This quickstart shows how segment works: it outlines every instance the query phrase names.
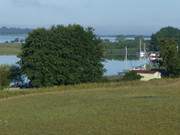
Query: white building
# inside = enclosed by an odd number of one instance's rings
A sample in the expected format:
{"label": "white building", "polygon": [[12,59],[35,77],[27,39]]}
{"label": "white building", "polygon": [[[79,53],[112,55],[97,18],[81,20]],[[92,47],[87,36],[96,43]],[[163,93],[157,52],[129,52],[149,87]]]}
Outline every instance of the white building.
{"label": "white building", "polygon": [[161,73],[158,71],[154,71],[140,70],[134,70],[138,75],[142,76],[141,81],[147,81],[155,79],[161,79],[162,77]]}

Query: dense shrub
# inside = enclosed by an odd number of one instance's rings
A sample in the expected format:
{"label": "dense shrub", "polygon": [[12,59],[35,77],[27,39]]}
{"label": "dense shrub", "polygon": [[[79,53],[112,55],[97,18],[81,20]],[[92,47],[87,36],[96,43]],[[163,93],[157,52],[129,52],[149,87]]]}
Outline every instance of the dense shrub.
{"label": "dense shrub", "polygon": [[134,71],[130,71],[128,72],[124,75],[123,80],[131,81],[135,80],[139,80],[143,77],[139,75]]}
{"label": "dense shrub", "polygon": [[22,78],[21,70],[19,66],[14,65],[10,67],[10,79],[13,81],[18,81],[16,82],[21,81],[22,81],[22,80],[21,76]]}
{"label": "dense shrub", "polygon": [[103,67],[102,63],[103,51],[102,46],[99,45],[100,41],[94,33],[92,28],[84,28],[79,25],[71,25],[67,26],[55,26],[50,29],[37,29],[30,33],[25,43],[22,47],[22,51],[20,64],[22,71],[22,73],[27,75],[31,82],[34,87],[48,86],[64,84],[74,84],[84,82],[94,82],[98,80],[102,77],[103,73]]}
{"label": "dense shrub", "polygon": [[10,67],[5,65],[0,65],[0,89],[2,89],[9,86],[10,80]]}
{"label": "dense shrub", "polygon": [[164,68],[166,72],[169,73],[169,77],[179,77],[180,75],[180,55],[178,51],[177,50],[177,44],[175,40],[171,39],[165,39],[160,42],[160,52],[162,60],[160,63],[160,66],[163,70]]}

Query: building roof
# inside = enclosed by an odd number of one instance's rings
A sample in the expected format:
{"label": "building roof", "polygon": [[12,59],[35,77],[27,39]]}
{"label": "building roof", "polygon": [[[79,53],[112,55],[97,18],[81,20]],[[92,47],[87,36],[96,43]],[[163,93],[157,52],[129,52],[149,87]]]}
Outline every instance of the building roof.
{"label": "building roof", "polygon": [[155,73],[160,71],[156,71],[146,70],[132,70],[135,71],[137,73],[150,74],[154,74]]}

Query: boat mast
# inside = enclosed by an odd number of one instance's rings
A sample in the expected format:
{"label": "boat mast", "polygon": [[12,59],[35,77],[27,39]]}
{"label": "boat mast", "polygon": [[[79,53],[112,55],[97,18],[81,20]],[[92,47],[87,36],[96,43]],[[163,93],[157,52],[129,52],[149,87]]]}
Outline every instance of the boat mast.
{"label": "boat mast", "polygon": [[141,54],[142,50],[141,49],[142,45],[142,41],[140,37],[140,47],[139,58],[141,58]]}
{"label": "boat mast", "polygon": [[177,52],[179,52],[179,45],[177,43]]}
{"label": "boat mast", "polygon": [[126,71],[128,68],[127,64],[128,58],[128,49],[126,45],[125,50],[125,67]]}
{"label": "boat mast", "polygon": [[144,43],[144,58],[148,57],[147,56],[146,47],[146,43]]}
{"label": "boat mast", "polygon": [[128,57],[128,50],[126,45],[125,50],[125,61],[127,61]]}

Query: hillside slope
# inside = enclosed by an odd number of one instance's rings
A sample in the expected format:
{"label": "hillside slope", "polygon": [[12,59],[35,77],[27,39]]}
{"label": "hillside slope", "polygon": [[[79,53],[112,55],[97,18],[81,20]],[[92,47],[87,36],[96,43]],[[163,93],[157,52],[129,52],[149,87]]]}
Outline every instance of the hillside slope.
{"label": "hillside slope", "polygon": [[[154,81],[146,83],[144,82],[137,82],[97,84],[84,84],[76,86],[66,86],[42,89],[25,91],[5,92],[0,92],[0,135],[68,135],[144,135],[180,135],[179,125],[180,127],[180,79],[175,80],[170,80]],[[10,98],[3,98],[8,97]]]}

